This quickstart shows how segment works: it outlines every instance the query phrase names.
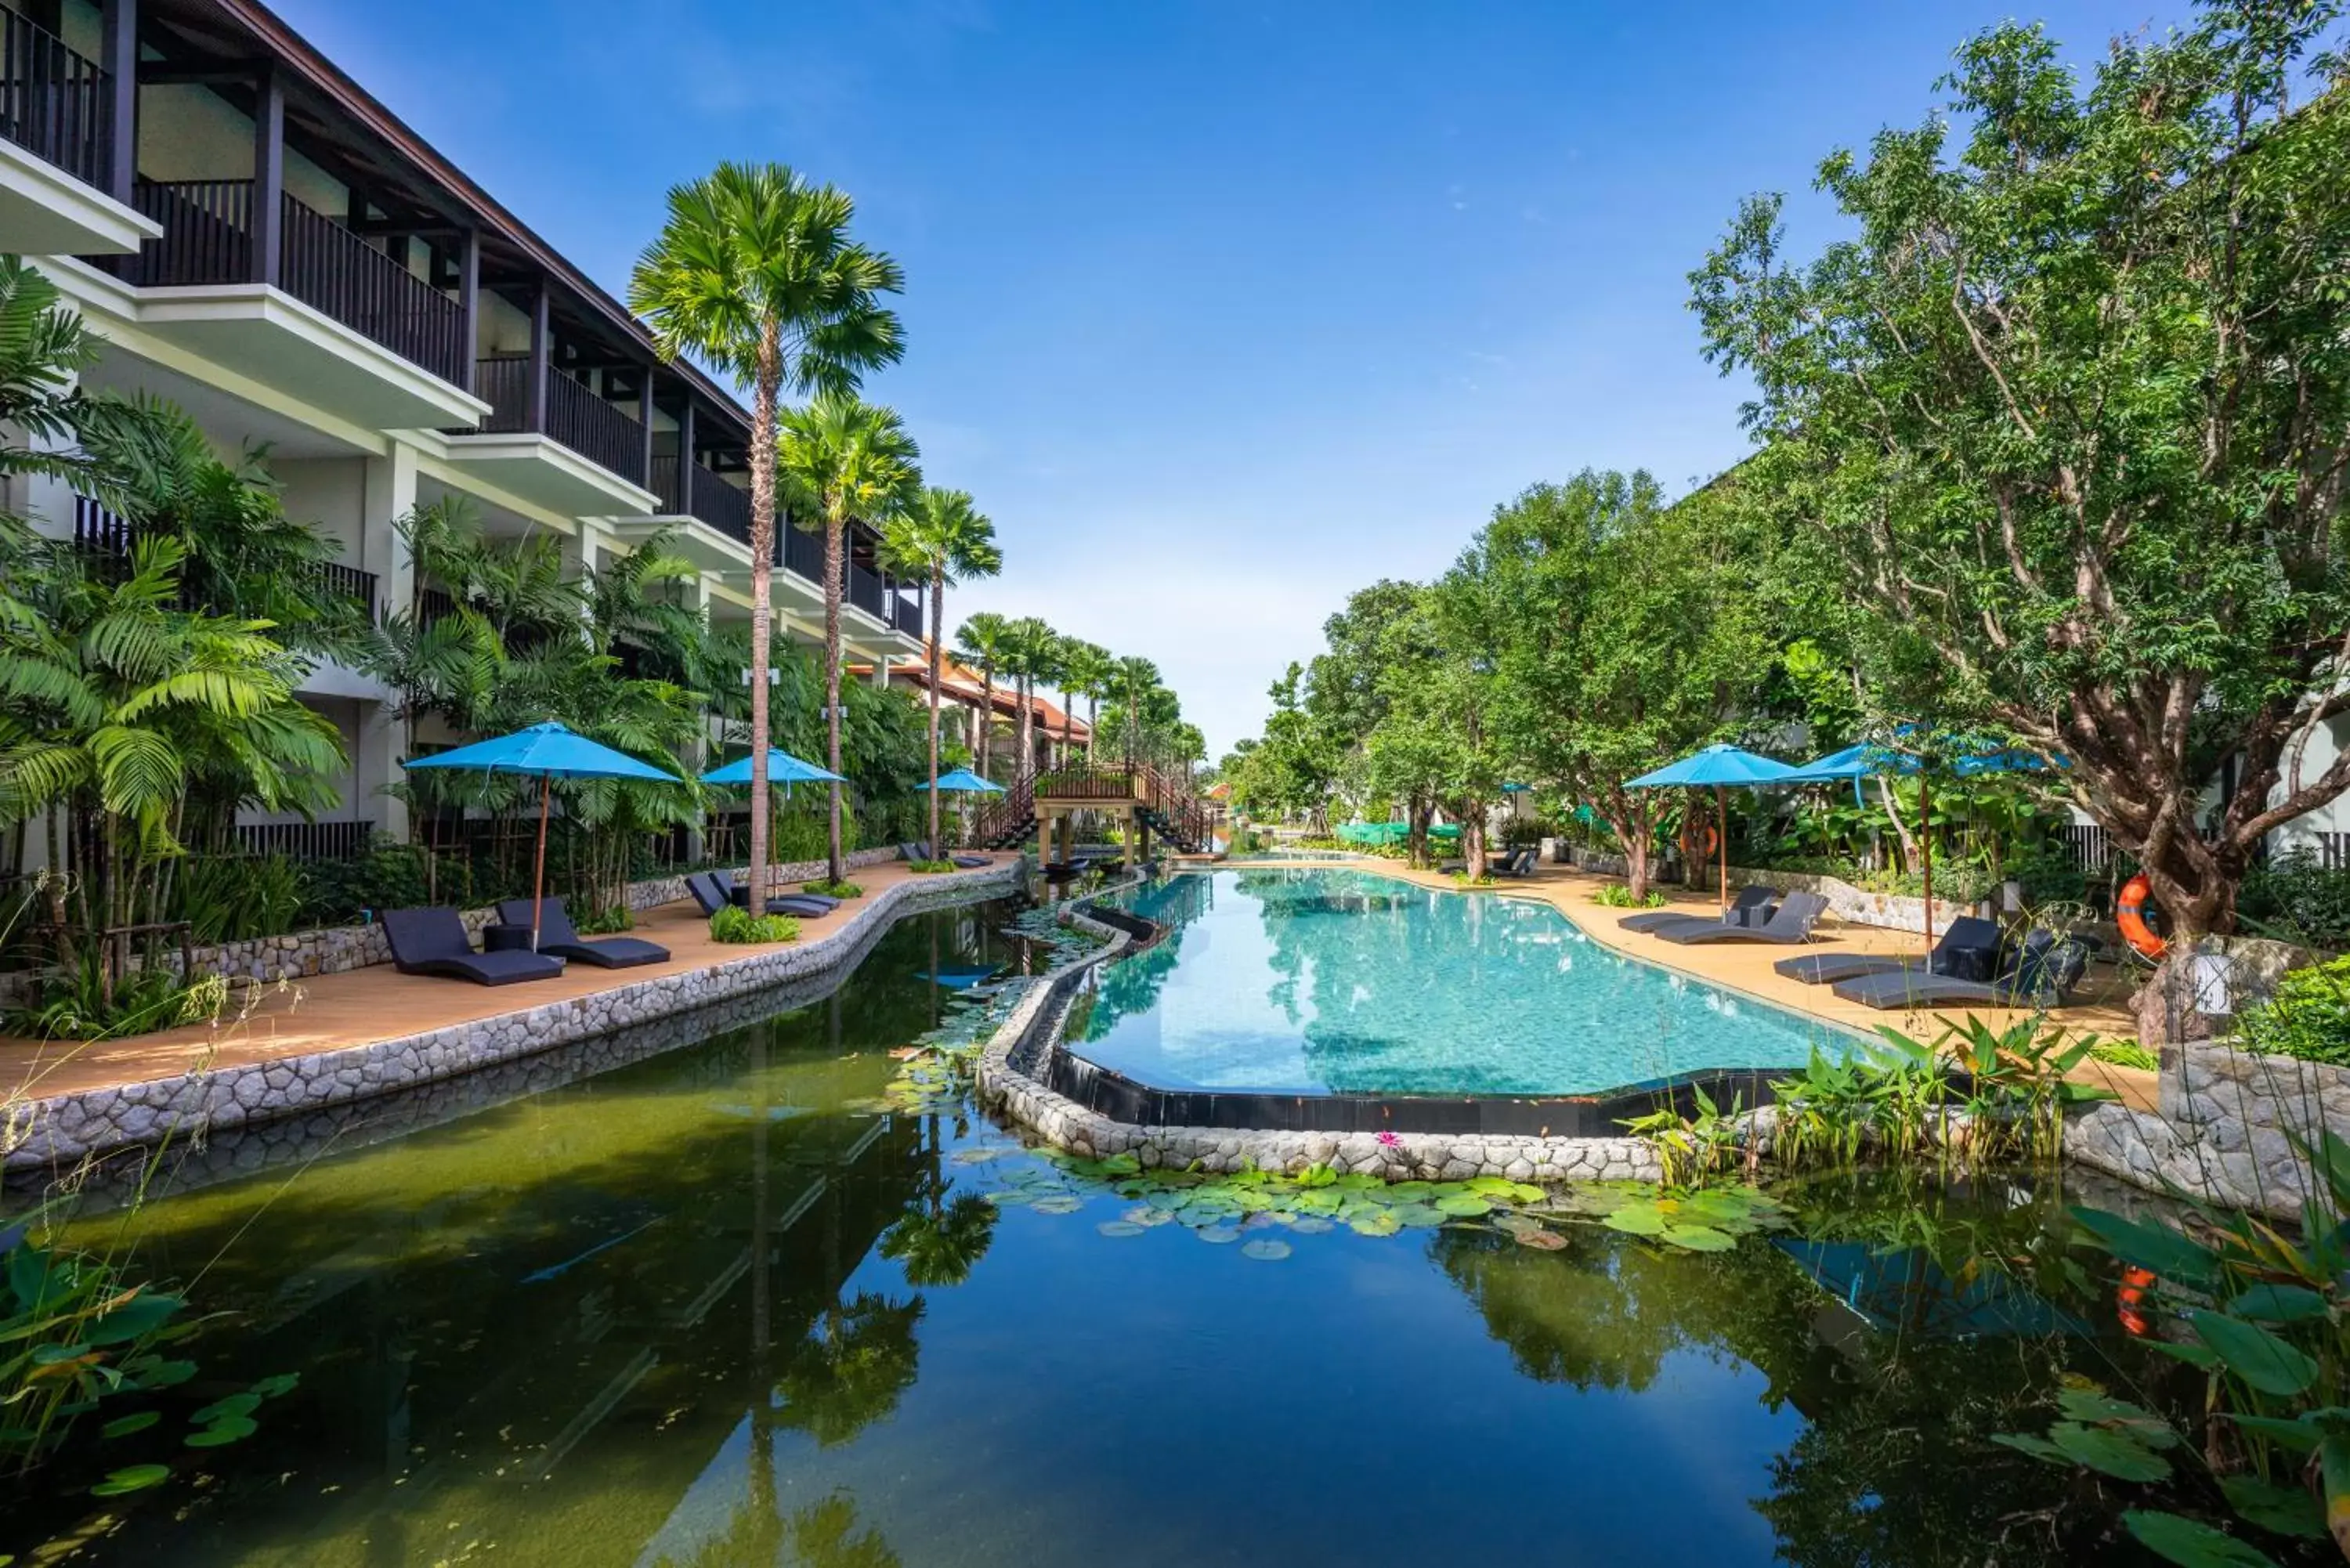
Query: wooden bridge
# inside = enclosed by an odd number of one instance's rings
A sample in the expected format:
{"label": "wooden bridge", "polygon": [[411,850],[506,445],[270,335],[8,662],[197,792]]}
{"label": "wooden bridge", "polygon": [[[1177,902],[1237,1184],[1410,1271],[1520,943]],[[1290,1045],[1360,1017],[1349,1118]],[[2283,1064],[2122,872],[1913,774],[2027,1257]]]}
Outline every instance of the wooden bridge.
{"label": "wooden bridge", "polygon": [[[1075,854],[1076,816],[1089,812],[1122,824],[1128,864],[1149,858],[1152,834],[1182,853],[1201,854],[1211,849],[1212,812],[1192,790],[1187,769],[1139,759],[1131,762],[1099,763],[1021,775],[979,820],[973,831],[974,843],[990,849],[1009,849],[1037,836],[1041,859],[1066,862]],[[1054,834],[1060,834],[1056,856]]]}

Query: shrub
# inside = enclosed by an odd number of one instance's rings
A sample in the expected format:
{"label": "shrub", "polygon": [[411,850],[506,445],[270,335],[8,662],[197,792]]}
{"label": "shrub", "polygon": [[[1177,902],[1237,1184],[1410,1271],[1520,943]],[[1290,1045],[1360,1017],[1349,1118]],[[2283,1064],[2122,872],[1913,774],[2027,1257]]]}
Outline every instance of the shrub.
{"label": "shrub", "polygon": [[821,896],[843,899],[856,898],[863,895],[862,886],[846,879],[832,881],[819,879],[803,883],[803,891]]}
{"label": "shrub", "polygon": [[764,944],[785,942],[796,940],[799,934],[798,921],[791,917],[773,914],[754,915],[744,908],[730,905],[716,911],[711,919],[711,935],[713,941],[733,944]]}
{"label": "shrub", "polygon": [[2147,1071],[2157,1071],[2159,1067],[2159,1058],[2157,1052],[2134,1041],[2098,1041],[2091,1049],[2090,1055],[2094,1060],[2109,1064]]}
{"label": "shrub", "polygon": [[584,936],[608,935],[634,929],[633,914],[627,907],[617,905],[582,917],[575,916],[573,923],[576,931]]}
{"label": "shrub", "polygon": [[1611,883],[1601,888],[1593,895],[1594,902],[1607,908],[1661,908],[1669,902],[1667,895],[1651,887],[1641,898],[1635,899],[1627,885]]}
{"label": "shrub", "polygon": [[1491,887],[1495,885],[1497,879],[1490,872],[1471,878],[1465,871],[1451,873],[1451,878],[1457,887]]}
{"label": "shrub", "polygon": [[33,1039],[96,1040],[147,1033],[218,1015],[227,1005],[227,982],[219,975],[205,975],[183,984],[172,970],[161,967],[129,971],[112,988],[109,1001],[103,977],[103,958],[97,948],[85,948],[74,968],[45,981],[32,1003],[10,1010],[5,1018],[10,1032]]}
{"label": "shrub", "polygon": [[2247,923],[2262,932],[2286,940],[2331,948],[2350,947],[2350,869],[2327,869],[2308,848],[2300,848],[2280,857],[2270,866],[2253,870],[2246,878],[2240,900],[2240,912]]}
{"label": "shrub", "polygon": [[909,863],[909,868],[912,873],[924,875],[948,873],[960,869],[953,861],[943,859],[915,860]]}
{"label": "shrub", "polygon": [[2255,1054],[2285,1055],[2335,1065],[2350,1065],[2350,954],[2329,962],[2290,971],[2282,979],[2272,999],[2242,1013],[2237,1021],[2239,1044]]}
{"label": "shrub", "polygon": [[307,898],[302,868],[282,855],[260,856],[188,856],[174,868],[169,904],[172,918],[189,921],[192,940],[204,945],[279,935],[296,929]]}

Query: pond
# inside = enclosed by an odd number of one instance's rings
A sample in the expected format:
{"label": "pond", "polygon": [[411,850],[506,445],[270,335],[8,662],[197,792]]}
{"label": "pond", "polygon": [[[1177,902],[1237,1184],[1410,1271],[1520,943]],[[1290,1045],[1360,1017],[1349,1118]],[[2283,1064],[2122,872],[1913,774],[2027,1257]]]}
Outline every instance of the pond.
{"label": "pond", "polygon": [[[2145,1372],[2102,1284],[2065,1260],[2050,1192],[2018,1181],[1902,1188],[1842,1179],[1783,1190],[1794,1230],[1700,1255],[1582,1224],[1546,1251],[1473,1217],[1378,1236],[1295,1215],[1141,1224],[1114,1182],[1045,1162],[947,1091],[911,1110],[892,1052],[938,1027],[972,1034],[1040,956],[1002,903],[909,918],[833,995],[688,1048],[418,1130],[81,1220],[84,1239],[134,1227],[143,1265],[218,1314],[186,1351],[203,1368],[147,1433],[107,1442],[89,1432],[0,1511],[0,1550],[24,1563],[988,1565],[1563,1562],[1663,1565],[2137,1563],[2096,1485],[1987,1441],[1994,1431],[2040,1428],[2061,1378]],[[180,1443],[195,1406],[286,1373],[299,1376],[241,1444],[199,1451]],[[155,1490],[101,1502],[86,1490],[109,1467],[152,1460],[175,1471]]]}
{"label": "pond", "polygon": [[1298,1094],[1560,1096],[1591,1094],[1708,1069],[1801,1067],[1815,1046],[1842,1053],[1851,1035],[1608,950],[1545,902],[1495,895],[1431,890],[1370,871],[1265,867],[1178,875],[1118,896],[1116,901],[1170,928],[1166,940],[1107,978],[1071,1039],[1085,1058],[1159,1088]]}

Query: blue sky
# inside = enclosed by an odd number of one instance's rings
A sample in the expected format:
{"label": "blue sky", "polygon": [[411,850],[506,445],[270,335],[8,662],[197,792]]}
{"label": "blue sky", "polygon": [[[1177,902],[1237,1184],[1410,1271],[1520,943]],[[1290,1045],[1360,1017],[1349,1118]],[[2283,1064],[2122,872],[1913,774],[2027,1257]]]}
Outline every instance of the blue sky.
{"label": "blue sky", "polygon": [[[1007,572],[949,598],[950,619],[978,607],[1043,615],[1064,630],[1158,660],[1217,752],[1257,727],[1271,679],[1319,647],[1319,622],[1363,582],[1439,572],[1497,503],[1585,466],[1648,467],[1675,491],[1737,460],[1739,389],[1702,362],[1683,282],[1746,192],[1787,189],[1799,247],[1831,232],[1808,177],[1824,152],[1923,115],[1953,46],[2003,14],[1997,0],[1597,4],[1347,0],[657,4],[608,0],[278,0],[279,11],[531,224],[617,292],[660,218],[662,192],[724,158],[782,160],[857,194],[861,234],[905,264],[908,358],[867,389],[902,410],[924,448],[929,478],[971,490],[998,524]],[[2085,58],[2116,32],[2171,24],[2188,7],[2152,0],[2056,1],[2025,10]]]}

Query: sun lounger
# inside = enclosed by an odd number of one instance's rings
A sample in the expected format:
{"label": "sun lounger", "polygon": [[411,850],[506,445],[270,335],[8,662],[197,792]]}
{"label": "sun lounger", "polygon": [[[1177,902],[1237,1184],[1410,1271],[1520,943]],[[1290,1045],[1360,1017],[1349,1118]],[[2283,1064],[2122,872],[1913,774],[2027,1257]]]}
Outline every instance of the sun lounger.
{"label": "sun lounger", "polygon": [[1652,933],[1665,940],[1682,945],[1731,942],[1794,945],[1810,940],[1814,926],[1828,906],[1826,898],[1807,890],[1789,893],[1767,919],[1758,925],[1739,925],[1717,919],[1697,919],[1660,929]]}
{"label": "sun lounger", "polygon": [[381,922],[399,972],[463,979],[488,986],[558,977],[566,967],[560,958],[525,950],[474,953],[461,918],[452,908],[436,907],[388,911]]}
{"label": "sun lounger", "polygon": [[1906,1010],[1968,1003],[2011,1008],[2037,1008],[2064,1004],[2098,944],[2095,938],[2069,937],[2059,941],[2043,932],[2033,932],[2009,972],[1990,982],[1913,971],[1881,973],[1837,982],[1831,988],[1836,997],[1880,1010]]}
{"label": "sun lounger", "polygon": [[[747,906],[746,891],[738,888],[725,871],[711,871],[688,877],[685,883],[705,915],[714,915],[718,909],[730,904]],[[813,894],[797,893],[770,897],[766,902],[767,913],[815,919],[837,909],[838,900]]]}
{"label": "sun lounger", "polygon": [[[1756,924],[1767,919],[1778,897],[1776,888],[1755,883],[1741,888],[1719,922],[1738,925]],[[1653,932],[1691,920],[1708,920],[1715,918],[1692,914],[1685,909],[1659,909],[1637,913],[1618,919],[1619,929],[1636,932]]]}
{"label": "sun lounger", "polygon": [[1539,851],[1532,846],[1523,846],[1506,856],[1492,867],[1492,875],[1515,878],[1532,877]]}
{"label": "sun lounger", "polygon": [[919,858],[933,861],[945,860],[962,868],[976,868],[991,865],[992,861],[989,857],[959,854],[952,851],[938,852],[927,840],[914,845],[900,846],[901,854],[909,847],[920,852]]}
{"label": "sun lounger", "polygon": [[[539,953],[604,968],[618,968],[667,961],[671,956],[668,949],[641,939],[626,937],[582,938],[577,931],[560,898],[552,898],[537,905]],[[501,921],[527,927],[533,923],[534,899],[506,899],[498,906]]]}
{"label": "sun lounger", "polygon": [[1952,920],[1928,956],[1842,952],[1807,954],[1778,961],[1773,967],[1781,975],[1808,984],[1828,984],[1871,975],[1916,971],[1963,980],[1988,981],[1996,974],[2002,937],[1995,922],[1970,915]]}

